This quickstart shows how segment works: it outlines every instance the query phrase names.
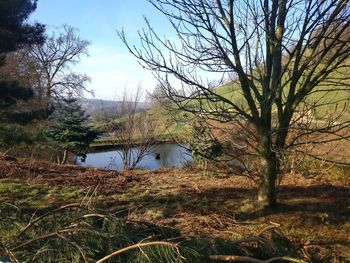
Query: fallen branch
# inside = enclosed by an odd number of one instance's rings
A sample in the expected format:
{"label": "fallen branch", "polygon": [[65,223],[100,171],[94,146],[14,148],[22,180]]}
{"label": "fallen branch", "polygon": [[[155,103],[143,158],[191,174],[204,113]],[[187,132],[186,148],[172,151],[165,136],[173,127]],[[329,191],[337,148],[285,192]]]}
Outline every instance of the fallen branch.
{"label": "fallen branch", "polygon": [[1,243],[0,242],[0,247],[4,250],[5,254],[5,256],[10,257],[8,258],[12,261],[11,262],[15,263],[19,263],[19,262],[16,258],[14,254],[6,247]]}
{"label": "fallen branch", "polygon": [[271,226],[269,226],[265,228],[258,233],[258,236],[260,236],[264,234],[266,232],[273,230],[279,230],[279,232],[281,232],[279,226],[273,225]]}
{"label": "fallen branch", "polygon": [[60,234],[67,233],[86,232],[99,235],[101,236],[105,236],[98,232],[93,230],[88,229],[76,228],[66,228],[68,229],[64,229],[54,232],[50,233],[31,239],[18,244],[11,248],[12,251],[15,251],[23,247],[35,242],[42,240],[48,239],[54,237],[59,237]]}
{"label": "fallen branch", "polygon": [[[75,203],[76,204],[71,204],[60,207],[52,211],[46,213],[40,216],[33,220],[30,220],[30,221],[19,233],[16,238],[18,239],[19,238],[31,227],[44,218],[48,216],[58,212],[65,209],[75,207],[81,207],[81,204]],[[35,215],[34,213],[33,216]]]}
{"label": "fallen branch", "polygon": [[113,257],[134,249],[150,246],[169,246],[175,248],[180,255],[177,244],[172,243],[168,242],[160,241],[154,241],[156,242],[139,243],[129,246],[125,248],[120,249],[112,253],[97,261],[95,262],[97,263],[101,263],[106,261]]}

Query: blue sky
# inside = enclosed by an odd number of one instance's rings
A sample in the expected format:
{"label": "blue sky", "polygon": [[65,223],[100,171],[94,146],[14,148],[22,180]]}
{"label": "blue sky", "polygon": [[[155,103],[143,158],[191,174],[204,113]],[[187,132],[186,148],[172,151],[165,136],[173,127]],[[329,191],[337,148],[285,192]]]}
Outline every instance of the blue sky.
{"label": "blue sky", "polygon": [[138,64],[136,59],[131,55],[116,34],[116,30],[124,28],[128,38],[132,42],[137,41],[137,30],[141,29],[145,24],[142,16],[146,15],[160,32],[165,32],[167,24],[164,23],[164,19],[147,0],[63,0],[56,1],[50,0],[39,0],[37,10],[32,14],[31,19],[42,23],[48,25],[50,30],[65,24],[72,26],[78,29],[81,37],[91,42],[89,49],[90,57],[82,59],[81,63],[73,69],[76,71],[87,74],[92,78],[92,82],[87,86],[95,91],[95,97],[102,99],[118,99],[125,87],[132,92],[140,82],[144,89],[150,91],[155,87],[156,83],[151,73],[145,70]]}

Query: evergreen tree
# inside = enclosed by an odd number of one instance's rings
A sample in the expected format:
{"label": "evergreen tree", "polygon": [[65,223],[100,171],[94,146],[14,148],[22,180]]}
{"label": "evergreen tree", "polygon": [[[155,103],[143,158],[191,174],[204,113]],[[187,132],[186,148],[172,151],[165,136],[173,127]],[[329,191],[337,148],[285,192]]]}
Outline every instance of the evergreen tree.
{"label": "evergreen tree", "polygon": [[18,84],[17,82],[13,81],[0,81],[0,121],[3,122],[11,122],[11,116],[14,110],[13,107],[17,105],[18,100],[25,101],[33,97],[33,92],[31,89],[25,88],[19,85]]}
{"label": "evergreen tree", "polygon": [[[29,16],[36,8],[36,0],[0,0],[0,67],[4,65],[6,56],[10,52],[16,51],[24,46],[36,43],[43,43],[44,39],[44,26],[41,24],[30,24],[26,23]],[[9,147],[24,141],[28,141],[28,136],[17,123],[24,123],[32,119],[35,114],[29,112],[27,108],[23,106],[23,102],[27,101],[33,97],[33,92],[30,88],[21,86],[17,81],[10,81],[6,78],[0,80],[0,147]]]}
{"label": "evergreen tree", "polygon": [[65,163],[67,159],[67,155],[68,151],[73,153],[84,158],[86,157],[86,154],[89,149],[89,144],[93,141],[98,137],[100,133],[95,129],[85,124],[88,117],[82,109],[75,99],[68,99],[65,104],[60,106],[53,115],[53,119],[55,123],[47,129],[45,133],[48,138],[52,140],[54,147],[63,150],[63,154],[62,158],[58,158],[59,163]]}
{"label": "evergreen tree", "polygon": [[44,34],[44,25],[37,23],[33,25],[31,24],[27,24],[26,22],[29,16],[36,8],[37,0],[1,0],[0,3],[0,60],[2,63],[6,53],[18,50],[20,48],[24,45],[32,44],[37,43],[42,43],[44,39],[43,32]]}
{"label": "evergreen tree", "polygon": [[18,105],[18,100],[25,101],[29,100],[33,95],[32,90],[19,86],[17,82],[11,81],[0,81],[0,124],[1,122],[0,131],[0,147],[7,149],[14,145],[17,145],[23,142],[27,143],[31,143],[31,137],[28,133],[23,130],[19,123],[23,124],[27,122],[32,119],[33,112],[25,111]]}

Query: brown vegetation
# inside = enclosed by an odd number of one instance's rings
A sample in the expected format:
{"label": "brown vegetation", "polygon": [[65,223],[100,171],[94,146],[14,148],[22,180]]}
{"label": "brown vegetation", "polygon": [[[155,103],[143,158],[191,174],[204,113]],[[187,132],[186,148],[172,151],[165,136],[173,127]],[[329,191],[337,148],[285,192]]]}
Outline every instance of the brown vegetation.
{"label": "brown vegetation", "polygon": [[197,236],[227,240],[238,240],[257,235],[268,228],[279,228],[297,247],[301,254],[310,259],[329,260],[332,255],[345,259],[350,259],[350,244],[349,240],[350,232],[350,188],[349,171],[334,168],[329,175],[317,178],[307,179],[299,175],[285,175],[279,189],[279,203],[276,208],[262,211],[258,209],[255,199],[257,193],[255,184],[245,176],[219,176],[214,173],[209,177],[197,172],[175,169],[166,169],[154,171],[112,171],[70,166],[61,166],[40,162],[35,162],[21,159],[17,160],[3,158],[0,162],[0,178],[18,178],[27,182],[52,186],[77,186],[97,195],[94,199],[96,206],[113,211],[123,211],[128,220],[135,221],[144,221],[158,226],[176,229],[184,236]]}

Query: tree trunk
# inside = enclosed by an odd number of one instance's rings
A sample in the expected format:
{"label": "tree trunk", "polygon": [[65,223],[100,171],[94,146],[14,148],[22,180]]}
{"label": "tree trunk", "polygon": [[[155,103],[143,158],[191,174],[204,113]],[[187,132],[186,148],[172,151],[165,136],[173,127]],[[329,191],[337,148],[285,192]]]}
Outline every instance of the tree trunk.
{"label": "tree trunk", "polygon": [[67,152],[69,151],[65,150],[64,150],[63,154],[63,158],[62,159],[61,164],[65,164],[67,159]]}
{"label": "tree trunk", "polygon": [[274,206],[276,203],[276,196],[277,192],[276,190],[277,168],[277,162],[276,157],[274,153],[269,156],[260,156],[260,174],[261,178],[258,187],[258,204],[260,208],[265,208]]}
{"label": "tree trunk", "polygon": [[260,156],[259,160],[260,170],[260,181],[258,187],[258,202],[259,208],[263,209],[274,206],[276,203],[277,194],[276,187],[276,183],[278,172],[278,161],[275,152],[271,148],[271,139],[268,135],[264,134],[265,135],[260,137]]}

